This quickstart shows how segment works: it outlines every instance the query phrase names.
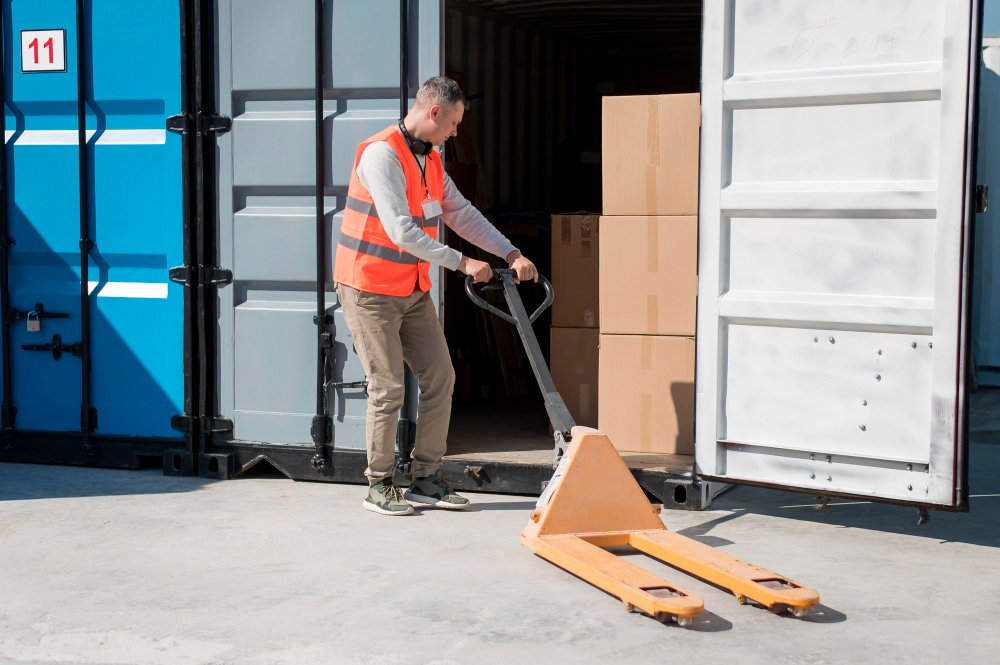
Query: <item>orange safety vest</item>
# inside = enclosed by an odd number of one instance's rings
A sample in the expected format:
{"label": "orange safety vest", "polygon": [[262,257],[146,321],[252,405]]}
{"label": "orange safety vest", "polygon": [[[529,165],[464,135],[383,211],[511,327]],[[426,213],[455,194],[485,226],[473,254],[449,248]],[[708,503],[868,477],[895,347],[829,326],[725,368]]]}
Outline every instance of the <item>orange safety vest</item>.
{"label": "orange safety vest", "polygon": [[398,127],[394,125],[379,132],[359,144],[351,173],[347,198],[334,265],[334,281],[363,291],[393,296],[409,296],[417,287],[422,291],[429,291],[431,286],[429,271],[430,264],[401,249],[390,240],[383,227],[369,191],[362,184],[357,174],[357,167],[364,149],[373,142],[386,141],[396,153],[404,173],[409,210],[415,222],[432,238],[437,238],[438,218],[423,219],[422,203],[429,195],[441,203],[444,185],[442,159],[435,149],[425,157],[424,178],[415,158]]}

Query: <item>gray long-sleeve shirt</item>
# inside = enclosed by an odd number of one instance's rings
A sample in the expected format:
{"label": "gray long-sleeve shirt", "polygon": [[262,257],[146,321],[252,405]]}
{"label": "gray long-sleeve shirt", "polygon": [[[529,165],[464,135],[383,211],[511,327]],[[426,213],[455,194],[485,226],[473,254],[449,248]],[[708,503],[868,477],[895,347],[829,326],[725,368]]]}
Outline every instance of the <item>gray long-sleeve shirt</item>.
{"label": "gray long-sleeve shirt", "polygon": [[[422,260],[454,270],[459,266],[462,256],[460,252],[432,238],[413,220],[407,200],[405,176],[396,153],[387,142],[379,141],[369,145],[362,154],[357,169],[359,179],[371,195],[380,220],[388,237],[400,248]],[[445,173],[442,206],[442,219],[446,225],[471,243],[501,258],[505,258],[516,249],[507,238],[482,215],[459,191],[447,173]],[[423,163],[424,156],[415,156]]]}

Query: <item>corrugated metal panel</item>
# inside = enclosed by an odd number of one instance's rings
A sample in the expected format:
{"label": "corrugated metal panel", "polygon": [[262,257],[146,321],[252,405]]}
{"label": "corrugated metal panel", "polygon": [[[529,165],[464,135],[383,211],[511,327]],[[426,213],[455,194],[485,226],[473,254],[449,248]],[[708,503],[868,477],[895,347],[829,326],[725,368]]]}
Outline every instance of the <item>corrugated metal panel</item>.
{"label": "corrugated metal panel", "polygon": [[696,461],[703,477],[943,507],[960,507],[964,499],[964,315],[971,145],[969,97],[979,61],[975,1],[840,0],[837,20],[829,20],[826,5],[795,0],[742,0],[726,9],[721,2],[706,4],[699,240]]}
{"label": "corrugated metal panel", "polygon": [[[578,98],[581,78],[579,49],[529,23],[478,9],[466,3],[449,2],[446,20],[446,72],[460,80],[471,102],[462,127],[475,140],[470,144],[468,135],[457,140],[451,160],[479,166],[480,174],[476,186],[476,203],[483,209],[501,208],[550,210],[559,205],[567,159],[556,165],[556,146],[569,146],[578,134],[579,105],[572,101]],[[462,182],[453,174],[463,191],[470,192],[474,186]]]}
{"label": "corrugated metal panel", "polygon": [[[276,444],[308,444],[315,403],[316,333],[315,236],[315,0],[218,0],[219,110],[233,118],[233,130],[219,139],[219,221],[220,265],[233,266],[234,284],[220,291],[220,402],[222,414],[233,420],[235,439]],[[399,118],[400,46],[400,4],[395,0],[324,3],[325,58],[324,73],[325,190],[327,255],[332,260],[339,236],[341,216],[357,144]],[[412,0],[409,4],[409,87],[440,72],[440,0]],[[366,400],[360,390],[338,390],[331,403],[338,450],[364,450]],[[336,381],[360,381],[365,377],[338,305],[328,275],[327,310],[334,321]]]}

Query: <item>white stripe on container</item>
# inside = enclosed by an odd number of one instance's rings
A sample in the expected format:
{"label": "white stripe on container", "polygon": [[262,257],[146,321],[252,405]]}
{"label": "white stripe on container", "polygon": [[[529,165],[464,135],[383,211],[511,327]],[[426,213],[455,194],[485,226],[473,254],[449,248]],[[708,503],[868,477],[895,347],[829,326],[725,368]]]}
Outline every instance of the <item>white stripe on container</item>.
{"label": "white stripe on container", "polygon": [[[168,284],[164,283],[120,282],[106,282],[97,293],[97,297],[126,298],[166,299],[168,295]],[[89,281],[88,293],[92,294],[100,283],[96,281]]]}
{"label": "white stripe on container", "polygon": [[[111,129],[103,131],[97,139],[93,141],[96,130],[87,129],[87,140],[98,145],[156,145],[165,143],[166,129]],[[14,143],[19,146],[28,145],[78,145],[78,130],[23,130]],[[16,131],[12,130],[6,130],[4,139],[5,143],[10,143]]]}

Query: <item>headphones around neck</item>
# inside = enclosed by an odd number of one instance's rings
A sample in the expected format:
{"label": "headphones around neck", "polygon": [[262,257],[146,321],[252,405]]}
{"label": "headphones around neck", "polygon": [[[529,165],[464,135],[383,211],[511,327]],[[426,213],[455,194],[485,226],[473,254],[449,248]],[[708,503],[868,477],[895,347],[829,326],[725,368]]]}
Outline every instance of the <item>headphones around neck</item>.
{"label": "headphones around neck", "polygon": [[414,154],[425,156],[429,154],[433,149],[433,145],[429,142],[417,139],[412,136],[406,128],[404,123],[401,119],[398,123],[398,126],[407,142],[410,149]]}

